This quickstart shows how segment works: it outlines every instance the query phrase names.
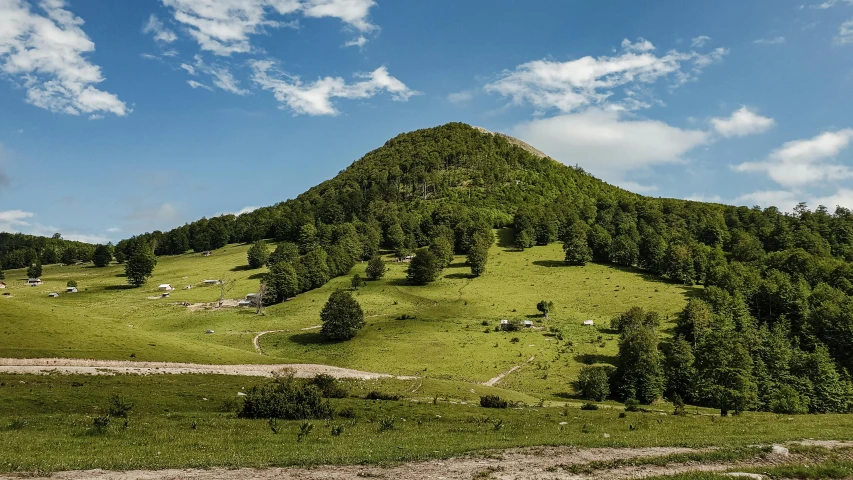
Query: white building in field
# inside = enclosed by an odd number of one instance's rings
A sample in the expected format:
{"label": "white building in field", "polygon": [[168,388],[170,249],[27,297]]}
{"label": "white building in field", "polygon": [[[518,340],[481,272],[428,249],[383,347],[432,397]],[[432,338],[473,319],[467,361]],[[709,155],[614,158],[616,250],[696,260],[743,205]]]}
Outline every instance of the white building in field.
{"label": "white building in field", "polygon": [[59,294],[54,292],[52,292],[47,295],[52,298],[56,298],[59,297]]}
{"label": "white building in field", "polygon": [[160,286],[159,284],[158,290],[163,291],[172,291],[175,289],[169,284],[161,284]]}
{"label": "white building in field", "polygon": [[591,320],[584,320],[582,324],[584,326],[594,326],[594,321],[590,319]]}
{"label": "white building in field", "polygon": [[67,287],[66,289],[66,293],[78,293],[78,291],[77,287]]}
{"label": "white building in field", "polygon": [[7,286],[4,282],[0,281],[0,289],[5,289]]}
{"label": "white building in field", "polygon": [[30,286],[42,285],[43,283],[41,279],[39,278],[29,278],[27,281],[27,285]]}

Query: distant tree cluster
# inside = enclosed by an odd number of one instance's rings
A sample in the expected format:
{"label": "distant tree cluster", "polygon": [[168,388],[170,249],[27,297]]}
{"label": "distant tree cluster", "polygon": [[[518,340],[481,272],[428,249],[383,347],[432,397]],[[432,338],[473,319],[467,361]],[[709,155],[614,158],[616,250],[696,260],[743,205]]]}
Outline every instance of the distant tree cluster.
{"label": "distant tree cluster", "polygon": [[52,237],[39,237],[25,234],[0,232],[0,270],[8,269],[30,268],[33,264],[48,265],[60,263],[73,264],[79,260],[85,262],[92,261],[96,246],[80,242],[64,240],[58,233]]}

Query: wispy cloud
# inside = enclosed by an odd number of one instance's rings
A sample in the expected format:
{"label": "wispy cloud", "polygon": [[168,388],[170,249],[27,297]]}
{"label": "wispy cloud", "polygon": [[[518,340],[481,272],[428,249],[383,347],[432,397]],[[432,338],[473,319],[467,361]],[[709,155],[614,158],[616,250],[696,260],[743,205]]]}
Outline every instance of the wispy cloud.
{"label": "wispy cloud", "polygon": [[177,40],[177,35],[172,31],[165,27],[163,23],[158,19],[156,15],[151,14],[143,29],[143,33],[152,34],[155,40],[160,43],[171,43]]}
{"label": "wispy cloud", "polygon": [[786,37],[782,36],[775,37],[765,38],[755,40],[753,43],[760,45],[775,45],[784,44],[786,41]]}

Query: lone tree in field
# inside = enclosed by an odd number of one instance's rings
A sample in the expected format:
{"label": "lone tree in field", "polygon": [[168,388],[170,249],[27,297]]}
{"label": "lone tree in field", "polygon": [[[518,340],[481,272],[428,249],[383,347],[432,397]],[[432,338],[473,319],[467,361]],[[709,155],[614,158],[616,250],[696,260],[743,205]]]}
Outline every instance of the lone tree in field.
{"label": "lone tree in field", "polygon": [[125,270],[127,281],[130,285],[137,287],[142,286],[153,273],[153,270],[157,263],[157,260],[152,250],[146,242],[139,241],[131,247],[125,263]]}
{"label": "lone tree in field", "polygon": [[104,267],[108,266],[112,259],[112,254],[109,247],[105,245],[98,245],[95,250],[92,258],[93,264],[97,267]]}
{"label": "lone tree in field", "polygon": [[322,323],[321,334],[327,338],[333,340],[347,340],[353,338],[364,325],[364,314],[359,304],[348,291],[338,290],[331,294],[320,315]]}
{"label": "lone tree in field", "polygon": [[247,252],[248,264],[250,268],[255,269],[260,268],[266,264],[269,256],[269,253],[265,244],[262,240],[254,242]]}
{"label": "lone tree in field", "polygon": [[541,312],[546,319],[550,311],[554,309],[554,305],[552,301],[541,300],[537,305],[537,310]]}
{"label": "lone tree in field", "polygon": [[372,280],[377,280],[385,276],[386,270],[385,262],[378,256],[371,259],[368,263],[366,269],[366,277]]}
{"label": "lone tree in field", "polygon": [[33,278],[39,278],[42,274],[42,266],[39,260],[39,262],[33,264],[27,269],[27,273],[28,277]]}
{"label": "lone tree in field", "polygon": [[352,277],[351,282],[351,287],[355,290],[359,290],[357,289],[364,285],[364,282],[359,274],[356,274]]}
{"label": "lone tree in field", "polygon": [[420,249],[411,261],[408,269],[407,278],[413,283],[419,285],[424,285],[435,281],[441,272],[438,262],[434,254],[427,249]]}

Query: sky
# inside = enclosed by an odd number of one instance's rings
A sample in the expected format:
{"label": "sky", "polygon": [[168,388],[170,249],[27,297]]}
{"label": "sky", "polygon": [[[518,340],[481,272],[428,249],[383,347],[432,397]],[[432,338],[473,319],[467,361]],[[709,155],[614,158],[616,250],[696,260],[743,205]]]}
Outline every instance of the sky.
{"label": "sky", "polygon": [[567,165],[578,165],[606,181],[641,194],[791,210],[797,204],[853,207],[853,0],[720,0],[713,2],[658,1],[482,0],[113,0],[0,0],[0,230],[99,242],[114,241],[154,229],[167,230],[205,216],[242,212],[284,201],[331,177],[399,133],[459,121],[518,137]]}

